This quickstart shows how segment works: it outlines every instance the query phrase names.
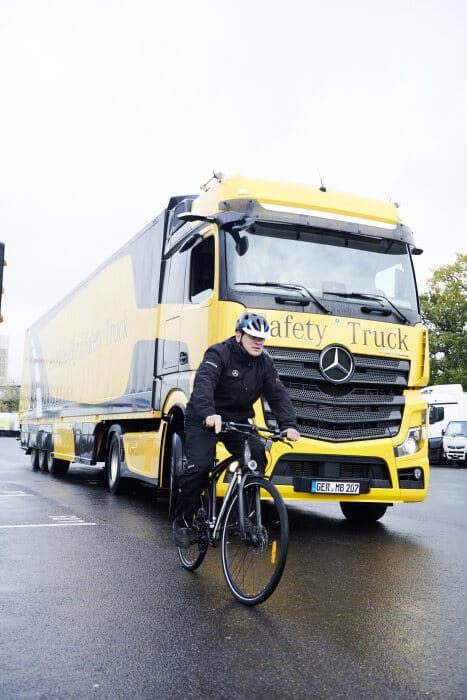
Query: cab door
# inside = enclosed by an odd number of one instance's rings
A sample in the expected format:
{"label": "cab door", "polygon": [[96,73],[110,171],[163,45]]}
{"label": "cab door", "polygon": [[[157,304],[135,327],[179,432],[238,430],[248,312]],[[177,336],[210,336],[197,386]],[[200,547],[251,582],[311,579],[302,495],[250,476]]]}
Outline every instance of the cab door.
{"label": "cab door", "polygon": [[161,332],[160,341],[161,346],[159,374],[163,375],[178,372],[181,365],[186,364],[186,357],[181,352],[180,346],[181,322],[185,293],[185,286],[188,254],[183,252],[177,252],[166,262],[166,267],[162,300],[160,328]]}
{"label": "cab door", "polygon": [[185,369],[197,370],[205,351],[212,341],[212,336],[215,332],[215,321],[213,314],[217,297],[215,285],[215,261],[216,239],[211,229],[192,247],[187,264],[187,277],[185,289],[185,303],[182,311],[181,338],[180,352],[186,356],[187,361]]}
{"label": "cab door", "polygon": [[174,252],[166,262],[160,317],[160,332],[158,343],[153,403],[154,410],[159,410],[163,407],[166,395],[173,389],[181,389],[188,398],[190,393],[193,375],[209,343],[209,331],[211,311],[215,294],[215,238],[211,228],[191,246],[184,250]]}

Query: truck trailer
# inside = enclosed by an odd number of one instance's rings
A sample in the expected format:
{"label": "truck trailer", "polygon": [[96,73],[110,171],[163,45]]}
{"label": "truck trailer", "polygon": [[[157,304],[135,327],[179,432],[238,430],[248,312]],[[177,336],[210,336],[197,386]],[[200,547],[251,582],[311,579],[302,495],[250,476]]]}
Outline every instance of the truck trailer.
{"label": "truck trailer", "polygon": [[[302,438],[290,450],[280,442],[273,446],[266,473],[287,500],[339,502],[345,518],[376,521],[391,504],[424,500],[429,479],[426,399],[419,393],[429,378],[428,338],[421,320],[412,256],[421,253],[394,204],[316,187],[218,175],[197,195],[172,196],[166,209],[26,332],[20,411],[21,446],[31,457],[32,466],[56,474],[65,473],[71,463],[105,464],[110,492],[119,492],[130,477],[169,491],[173,443],[183,436],[185,410],[197,368],[208,345],[232,336],[236,320],[246,309],[267,316],[273,335],[265,345],[293,402]],[[275,421],[264,397],[255,404],[255,421],[272,427]],[[220,443],[218,459],[228,456]]]}

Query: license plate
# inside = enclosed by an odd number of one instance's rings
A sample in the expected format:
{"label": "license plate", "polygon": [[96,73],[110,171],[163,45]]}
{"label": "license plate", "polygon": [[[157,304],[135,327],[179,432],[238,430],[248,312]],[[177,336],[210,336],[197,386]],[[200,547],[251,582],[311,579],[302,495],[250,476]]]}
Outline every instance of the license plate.
{"label": "license plate", "polygon": [[360,490],[360,486],[359,482],[323,481],[313,480],[311,483],[311,492],[319,494],[339,494],[346,495],[359,494]]}

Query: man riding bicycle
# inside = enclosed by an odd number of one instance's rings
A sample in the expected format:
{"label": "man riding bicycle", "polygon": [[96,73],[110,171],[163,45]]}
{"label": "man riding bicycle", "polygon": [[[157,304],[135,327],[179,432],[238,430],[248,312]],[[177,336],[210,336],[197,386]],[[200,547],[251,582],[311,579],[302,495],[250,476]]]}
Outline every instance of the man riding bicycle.
{"label": "man riding bicycle", "polygon": [[[240,457],[242,449],[242,437],[237,433],[230,433],[220,436],[222,421],[246,422],[254,416],[253,405],[262,394],[266,398],[277,420],[280,429],[286,432],[286,438],[294,442],[300,438],[293,406],[287,391],[280,380],[271,358],[267,353],[263,353],[265,339],[271,337],[270,326],[264,316],[246,312],[236,321],[235,336],[208,348],[195,376],[193,391],[188,403],[185,417],[186,461],[184,472],[180,477],[173,527],[174,540],[178,547],[188,547],[193,539],[192,527],[193,515],[215,459],[216,442],[220,439],[233,456]],[[260,472],[264,473],[266,458],[263,445],[255,435],[250,440],[252,459],[256,461]]]}

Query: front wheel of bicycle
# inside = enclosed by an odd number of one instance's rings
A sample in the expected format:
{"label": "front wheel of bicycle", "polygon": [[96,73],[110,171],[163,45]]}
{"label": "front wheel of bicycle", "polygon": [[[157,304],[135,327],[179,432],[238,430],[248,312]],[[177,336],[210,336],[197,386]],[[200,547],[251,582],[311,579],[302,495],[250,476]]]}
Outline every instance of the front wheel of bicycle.
{"label": "front wheel of bicycle", "polygon": [[221,546],[223,571],[228,585],[234,596],[242,603],[248,605],[255,605],[264,601],[273,593],[279,582],[286,563],[289,535],[288,515],[283,501],[277,490],[269,481],[254,477],[247,480],[243,489],[243,495],[245,508],[244,519],[245,540],[242,540],[239,518],[239,494],[235,494],[228,507],[224,523]]}

